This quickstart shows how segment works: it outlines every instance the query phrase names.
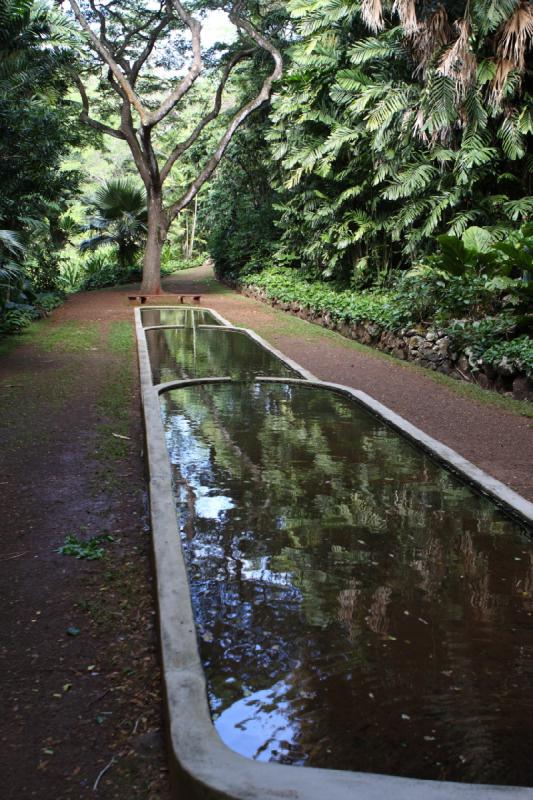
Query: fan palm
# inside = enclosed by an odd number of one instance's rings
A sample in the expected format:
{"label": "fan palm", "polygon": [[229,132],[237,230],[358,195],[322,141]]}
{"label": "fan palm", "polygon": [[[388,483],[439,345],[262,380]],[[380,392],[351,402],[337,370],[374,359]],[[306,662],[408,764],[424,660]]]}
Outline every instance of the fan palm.
{"label": "fan palm", "polygon": [[146,238],[147,226],[147,214],[146,199],[143,190],[127,179],[110,179],[96,191],[88,206],[88,218],[84,230],[93,232],[96,234],[80,243],[80,251],[94,251],[100,247],[112,245],[117,247],[117,260],[120,267],[124,269],[131,265],[136,255],[142,248]]}

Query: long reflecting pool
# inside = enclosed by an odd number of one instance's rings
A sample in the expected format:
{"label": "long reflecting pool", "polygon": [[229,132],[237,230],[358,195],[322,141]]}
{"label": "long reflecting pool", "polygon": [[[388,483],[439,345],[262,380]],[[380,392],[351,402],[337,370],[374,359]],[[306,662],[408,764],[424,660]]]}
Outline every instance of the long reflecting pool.
{"label": "long reflecting pool", "polygon": [[262,376],[289,377],[301,377],[287,365],[244,333],[221,327],[214,329],[189,327],[177,329],[155,329],[146,331],[146,336],[154,384],[181,379],[220,376],[239,378]]}
{"label": "long reflecting pool", "polygon": [[206,384],[163,393],[162,414],[173,471],[177,506],[212,714],[220,736],[234,750],[258,760],[448,780],[521,785],[533,785],[533,557],[530,539],[519,525],[353,401],[328,389],[292,384],[259,382]]}
{"label": "long reflecting pool", "polygon": [[221,325],[220,321],[209,311],[201,308],[181,308],[163,309],[150,308],[146,309],[141,309],[141,314],[142,322],[144,327],[159,325],[183,325],[188,326],[208,324],[209,325]]}

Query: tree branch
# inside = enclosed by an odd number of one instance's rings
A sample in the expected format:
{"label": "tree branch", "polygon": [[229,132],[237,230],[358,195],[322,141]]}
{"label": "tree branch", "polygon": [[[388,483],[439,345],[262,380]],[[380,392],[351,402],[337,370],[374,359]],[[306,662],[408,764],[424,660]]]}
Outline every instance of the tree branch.
{"label": "tree branch", "polygon": [[235,54],[227,64],[217,90],[213,109],[200,121],[188,137],[177,145],[171,153],[161,171],[161,181],[163,184],[170,172],[174,164],[181,156],[198,138],[207,125],[217,117],[220,112],[222,102],[222,98],[225,86],[234,67],[243,60],[252,56],[255,50],[250,49]]}
{"label": "tree branch", "polygon": [[134,87],[140,71],[153,49],[160,34],[171,20],[170,15],[164,15],[158,24],[149,36],[148,40],[143,50],[133,64],[130,77],[132,85]]}
{"label": "tree branch", "polygon": [[120,67],[109,50],[94,32],[82,12],[76,0],[69,0],[70,5],[77,20],[87,35],[94,50],[100,55],[102,59],[109,67],[115,77],[117,82],[131,104],[137,111],[143,125],[147,115],[146,111]]}
{"label": "tree branch", "polygon": [[136,135],[131,113],[131,107],[127,99],[124,97],[121,110],[121,124],[120,128],[129,146],[135,163],[140,175],[147,190],[150,189],[152,181],[149,167],[144,156],[143,152]]}
{"label": "tree branch", "polygon": [[[143,124],[148,127],[153,127],[167,115],[190,89],[203,69],[203,65],[201,47],[201,23],[188,12],[179,0],[169,0],[169,5],[173,6],[181,20],[190,29],[192,40],[193,59],[188,72],[178,86],[163,100],[158,109],[150,113]],[[72,2],[76,0],[69,0]]]}
{"label": "tree branch", "polygon": [[283,69],[283,63],[281,54],[277,48],[257,31],[250,22],[239,16],[240,4],[236,4],[229,13],[230,20],[238,27],[247,33],[258,45],[272,56],[274,63],[274,68],[271,74],[266,77],[258,94],[240,109],[234,117],[220,141],[217,148],[201,172],[191,183],[183,195],[166,212],[169,220],[172,221],[189,203],[197,194],[200,189],[211,176],[218,166],[233,136],[238,128],[252,112],[259,108],[271,95],[273,83],[281,77]]}
{"label": "tree branch", "polygon": [[122,140],[126,138],[123,132],[119,129],[115,129],[99,121],[94,119],[89,116],[90,110],[88,95],[87,95],[85,87],[78,75],[74,75],[74,80],[79,92],[82,104],[82,110],[79,115],[80,121],[86,124],[102,133],[109,135]]}

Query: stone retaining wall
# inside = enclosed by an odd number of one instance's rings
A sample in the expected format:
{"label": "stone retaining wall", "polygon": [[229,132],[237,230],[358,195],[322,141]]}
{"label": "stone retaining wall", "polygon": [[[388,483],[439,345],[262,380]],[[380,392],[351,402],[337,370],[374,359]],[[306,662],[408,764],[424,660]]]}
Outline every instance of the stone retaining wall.
{"label": "stone retaining wall", "polygon": [[454,351],[451,341],[441,330],[418,326],[397,332],[390,331],[373,322],[363,321],[356,323],[337,322],[327,313],[323,314],[301,306],[296,302],[282,302],[269,298],[265,290],[259,287],[230,284],[236,289],[245,295],[297,316],[308,321],[337,332],[344,336],[387,353],[401,360],[412,362],[421,366],[467,382],[474,383],[485,389],[490,389],[511,396],[515,399],[533,401],[533,378],[522,372],[518,372],[504,359],[497,365],[484,364],[480,359],[474,359],[467,349],[463,352]]}

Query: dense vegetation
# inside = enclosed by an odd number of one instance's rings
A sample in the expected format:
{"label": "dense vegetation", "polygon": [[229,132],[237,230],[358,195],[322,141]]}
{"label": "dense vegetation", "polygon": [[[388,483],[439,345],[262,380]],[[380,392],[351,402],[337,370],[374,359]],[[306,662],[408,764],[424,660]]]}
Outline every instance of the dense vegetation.
{"label": "dense vegetation", "polygon": [[30,320],[57,303],[60,252],[66,240],[62,219],[77,188],[79,176],[76,172],[62,169],[62,160],[71,148],[82,145],[83,132],[64,97],[68,72],[72,62],[68,30],[59,14],[29,0],[0,0],[0,143],[1,165],[0,226],[3,230],[0,240],[0,329],[4,332],[16,331]]}
{"label": "dense vegetation", "polygon": [[[528,55],[533,33],[532,4],[513,0],[433,3],[398,2],[391,4],[345,0],[291,1],[288,6],[297,36],[284,51],[289,67],[268,119],[254,122],[236,143],[212,190],[207,221],[212,231],[210,246],[221,275],[265,288],[271,298],[294,301],[350,322],[370,318],[394,330],[420,322],[449,328],[460,346],[472,345],[492,358],[520,350],[523,363],[531,368],[531,291],[533,228],[528,222],[533,212],[531,137],[533,131],[532,78]],[[263,223],[261,240],[256,244],[258,212]],[[256,159],[247,158],[251,142]],[[494,350],[494,331],[501,345]]]}
{"label": "dense vegetation", "polygon": [[[272,100],[248,116],[228,146],[211,183],[206,182],[180,214],[161,252],[161,268],[168,272],[200,261],[208,250],[221,277],[263,288],[272,299],[299,304],[345,322],[372,321],[393,332],[416,326],[444,329],[457,347],[494,362],[505,357],[528,372],[531,368],[533,205],[531,141],[533,130],[531,53],[533,10],[528,0],[449,0],[439,3],[410,0],[292,0],[288,3],[248,2],[247,14],[283,55],[284,72]],[[118,125],[112,78],[89,56],[73,21],[32,0],[0,0],[0,144],[3,156],[0,207],[0,329],[8,332],[56,301],[50,292],[102,286],[138,278],[148,233],[146,193],[122,136],[101,137]],[[171,114],[161,127],[157,147],[163,158],[190,142],[174,168],[165,190],[174,205],[213,151],[236,110],[258,92],[270,68],[268,52],[239,55],[240,42],[212,47],[205,55],[206,70],[194,85],[177,117]],[[140,88],[154,109],[169,85],[165,72],[186,63],[188,46],[171,20],[170,33],[179,43],[171,55],[162,39]],[[224,87],[224,102],[209,115],[222,66],[239,63]],[[129,28],[142,10],[142,0],[127,0]],[[204,0],[193,5],[201,15],[223,5]],[[165,14],[154,9],[150,24],[167,24]],[[142,33],[133,49],[132,56],[142,51]],[[80,73],[87,87],[78,97]]]}

